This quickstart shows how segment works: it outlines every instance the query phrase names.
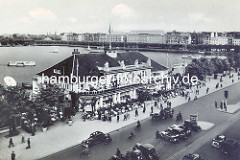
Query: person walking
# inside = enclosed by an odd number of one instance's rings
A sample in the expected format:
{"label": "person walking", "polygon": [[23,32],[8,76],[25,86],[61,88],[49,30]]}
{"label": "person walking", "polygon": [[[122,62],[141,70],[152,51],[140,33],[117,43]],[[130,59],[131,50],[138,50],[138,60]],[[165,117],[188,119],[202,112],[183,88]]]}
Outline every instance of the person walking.
{"label": "person walking", "polygon": [[11,137],[9,141],[9,146],[7,147],[11,148],[9,147],[14,147],[13,139]]}
{"label": "person walking", "polygon": [[143,113],[147,112],[146,111],[146,107],[144,105],[143,109]]}
{"label": "person walking", "polygon": [[153,106],[151,106],[151,113],[153,113]]}
{"label": "person walking", "polygon": [[15,160],[16,155],[15,155],[14,151],[12,151],[11,156],[11,160]]}
{"label": "person walking", "polygon": [[120,116],[119,118],[119,113],[117,113],[117,123],[119,122]]}
{"label": "person walking", "polygon": [[116,155],[119,157],[121,157],[121,152],[119,148],[117,148]]}
{"label": "person walking", "polygon": [[123,121],[126,121],[127,119],[126,114],[124,114],[124,118]]}
{"label": "person walking", "polygon": [[24,134],[22,134],[21,143],[25,143],[25,139]]}
{"label": "person walking", "polygon": [[220,106],[221,111],[223,108],[223,103],[221,101]]}
{"label": "person walking", "polygon": [[29,137],[27,141],[28,145],[26,148],[26,149],[30,149],[30,142],[31,144],[30,139]]}
{"label": "person walking", "polygon": [[138,110],[136,108],[135,113],[135,117],[139,116],[138,115]]}
{"label": "person walking", "polygon": [[217,101],[215,101],[215,108],[218,108]]}

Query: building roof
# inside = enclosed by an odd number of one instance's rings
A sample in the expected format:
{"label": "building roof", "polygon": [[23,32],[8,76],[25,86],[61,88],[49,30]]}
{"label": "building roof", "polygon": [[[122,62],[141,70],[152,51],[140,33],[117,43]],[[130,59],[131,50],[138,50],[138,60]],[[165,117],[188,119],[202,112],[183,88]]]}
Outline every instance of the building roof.
{"label": "building roof", "polygon": [[[121,66],[119,62],[123,60],[125,65],[134,65],[135,60],[138,60],[139,64],[144,63],[146,63],[149,58],[145,56],[138,52],[125,52],[123,53],[117,53],[117,57],[113,58],[104,53],[97,53],[81,54],[77,54],[73,55],[66,59],[43,71],[37,74],[38,75],[42,75],[43,72],[45,76],[48,76],[50,77],[55,75],[56,76],[61,75],[70,76],[73,71],[73,75],[78,76],[100,76],[104,73],[101,72],[98,67],[104,67],[105,63],[107,62],[109,63],[109,67],[119,67]],[[166,70],[167,68],[164,66],[152,60],[151,61],[152,71]],[[59,71],[58,73],[54,73],[54,69]]]}

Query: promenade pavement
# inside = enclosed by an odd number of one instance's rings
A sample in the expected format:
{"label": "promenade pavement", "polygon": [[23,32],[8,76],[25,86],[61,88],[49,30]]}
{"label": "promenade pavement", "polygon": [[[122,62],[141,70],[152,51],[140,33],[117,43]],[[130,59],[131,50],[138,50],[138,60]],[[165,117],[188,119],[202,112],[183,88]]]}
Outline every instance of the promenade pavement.
{"label": "promenade pavement", "polygon": [[[0,135],[0,160],[7,160],[11,159],[11,152],[14,151],[16,155],[16,160],[29,160],[38,159],[62,150],[72,147],[81,143],[85,139],[89,137],[90,133],[98,130],[106,133],[119,129],[127,125],[133,124],[140,120],[144,119],[149,118],[151,108],[148,106],[145,113],[142,112],[142,108],[138,108],[139,117],[135,117],[135,112],[133,111],[129,112],[130,116],[130,119],[126,121],[123,121],[123,115],[120,115],[120,120],[118,124],[115,116],[111,122],[107,121],[105,122],[97,120],[92,121],[88,120],[83,122],[79,113],[73,119],[73,124],[74,125],[70,126],[65,123],[61,122],[57,122],[54,126],[49,127],[48,131],[44,132],[37,128],[36,136],[32,136],[24,131],[20,130],[25,135],[25,139],[30,138],[31,140],[31,149],[26,150],[27,143],[21,143],[21,134],[17,136],[13,137],[13,141],[16,147],[8,148],[9,138],[4,137],[7,133]],[[210,77],[210,82],[207,77],[206,86],[202,86],[199,90],[199,94],[197,97],[199,98],[206,95],[206,87],[210,88],[208,94],[217,91],[215,90],[223,89],[220,87],[217,89],[215,87],[218,82],[219,84],[219,79],[213,79],[213,77]],[[239,82],[236,72],[230,80],[228,76],[223,78],[223,88],[230,85]],[[188,102],[184,97],[179,96],[168,100],[172,102],[172,108]],[[195,96],[195,92],[196,88],[194,86],[192,89],[191,100],[193,100]],[[154,111],[159,111],[159,108],[154,108]],[[213,101],[213,108],[214,106],[214,99]],[[163,106],[166,107],[165,103]],[[231,81],[234,79],[234,82]]]}

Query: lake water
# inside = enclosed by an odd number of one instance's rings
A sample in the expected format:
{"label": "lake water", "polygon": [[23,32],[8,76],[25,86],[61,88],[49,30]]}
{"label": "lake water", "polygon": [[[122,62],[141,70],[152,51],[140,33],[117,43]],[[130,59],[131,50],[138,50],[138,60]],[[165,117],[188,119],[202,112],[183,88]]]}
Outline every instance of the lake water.
{"label": "lake water", "polygon": [[[72,55],[72,51],[76,48],[82,53],[86,53],[90,52],[86,50],[86,48],[75,47],[41,46],[30,46],[26,47],[0,47],[0,83],[3,84],[4,82],[3,80],[5,76],[10,76],[14,78],[18,82],[31,82],[34,75],[46,69],[67,58]],[[167,59],[169,59],[169,65],[179,63],[185,62],[189,63],[191,61],[182,59],[183,54],[175,53],[169,53],[169,54],[158,52],[141,52],[141,53],[159,63],[167,66]],[[36,66],[17,67],[13,66],[7,66],[9,61],[36,61]],[[54,53],[54,51],[58,51],[58,53]]]}

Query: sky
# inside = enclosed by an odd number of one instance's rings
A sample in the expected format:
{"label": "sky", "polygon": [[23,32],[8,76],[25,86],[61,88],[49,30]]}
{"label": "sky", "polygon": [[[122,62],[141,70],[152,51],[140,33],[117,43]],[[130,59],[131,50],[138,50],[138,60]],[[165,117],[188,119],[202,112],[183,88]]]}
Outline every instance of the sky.
{"label": "sky", "polygon": [[0,0],[0,34],[27,33],[32,34],[38,34],[55,33],[59,34],[63,32],[74,32],[78,33],[93,32],[103,32],[107,33],[109,24],[110,22],[114,33],[114,31],[128,32],[135,30],[153,30],[174,31],[172,30],[196,32],[205,31],[240,31],[240,16],[239,12],[240,2],[239,0]]}

